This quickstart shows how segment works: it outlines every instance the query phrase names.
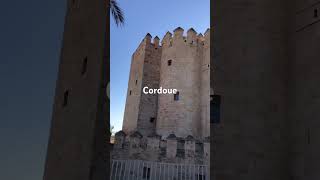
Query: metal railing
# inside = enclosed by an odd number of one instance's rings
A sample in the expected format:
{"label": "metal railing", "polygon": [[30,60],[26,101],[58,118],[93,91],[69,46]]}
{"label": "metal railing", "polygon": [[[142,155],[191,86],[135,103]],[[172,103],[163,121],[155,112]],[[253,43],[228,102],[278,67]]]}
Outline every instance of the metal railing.
{"label": "metal railing", "polygon": [[111,175],[110,180],[210,180],[209,167],[206,165],[176,164],[170,163],[151,162],[149,161],[134,160],[111,160]]}

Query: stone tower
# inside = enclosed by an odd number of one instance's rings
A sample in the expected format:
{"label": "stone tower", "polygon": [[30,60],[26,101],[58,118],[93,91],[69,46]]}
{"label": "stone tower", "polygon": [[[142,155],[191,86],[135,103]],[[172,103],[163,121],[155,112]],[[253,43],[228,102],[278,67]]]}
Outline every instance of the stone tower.
{"label": "stone tower", "polygon": [[151,35],[148,33],[132,56],[130,72],[125,110],[123,124],[123,131],[129,134],[129,133],[137,130],[144,135],[149,135],[155,133],[156,120],[157,114],[157,108],[158,100],[157,95],[147,95],[142,92],[142,88],[146,86],[150,88],[159,88],[159,67],[161,55],[161,46],[159,46],[159,38],[155,37],[151,43]]}
{"label": "stone tower", "polygon": [[65,19],[64,33],[58,77],[56,87],[51,126],[44,176],[43,180],[104,180],[108,179],[107,172],[109,163],[105,162],[109,155],[105,148],[108,141],[105,132],[109,128],[107,122],[109,107],[109,101],[106,96],[106,87],[108,80],[108,66],[109,52],[106,48],[107,37],[107,25],[109,25],[109,21],[106,1],[100,0],[70,0],[67,4],[67,13]]}
{"label": "stone tower", "polygon": [[319,166],[320,166],[319,155],[320,145],[316,139],[320,138],[318,131],[320,124],[318,120],[320,116],[319,110],[320,104],[319,97],[320,87],[319,83],[320,65],[319,36],[320,28],[318,12],[320,8],[318,1],[307,1],[299,0],[293,1],[281,0],[275,1],[269,0],[227,1],[216,1],[213,7],[214,44],[215,48],[213,62],[214,69],[213,74],[214,99],[220,99],[220,121],[213,119],[212,134],[214,142],[211,154],[214,179],[232,180],[237,179],[242,180],[255,179],[264,180],[270,179],[279,180],[288,180],[319,179],[320,175]]}
{"label": "stone tower", "polygon": [[[184,30],[180,27],[174,30],[174,34],[167,32],[160,45],[158,36],[154,38],[153,42],[151,42],[151,35],[147,34],[133,55],[132,58],[125,111],[123,125],[123,131],[128,134],[138,130],[143,135],[148,135],[157,134],[165,137],[173,133],[179,137],[186,137],[189,135],[200,138],[209,136],[209,115],[210,73],[209,69],[210,55],[210,30],[206,31],[204,36],[198,33],[192,28],[187,31],[187,36],[183,35]],[[156,88],[177,89],[179,93],[179,99],[174,100],[174,94],[144,94],[142,91],[143,87]]]}
{"label": "stone tower", "polygon": [[[209,90],[205,84],[205,79],[209,87],[209,62],[203,59],[206,55],[203,54],[205,44],[208,45],[207,39],[200,34],[198,35],[196,31],[192,28],[187,31],[187,37],[183,36],[184,29],[180,28],[176,28],[172,37],[171,33],[166,34],[162,41],[162,50],[160,74],[160,86],[167,88],[174,88],[178,90],[179,94],[179,101],[174,101],[174,95],[159,94],[159,98],[157,129],[157,133],[164,136],[168,136],[169,134],[173,133],[180,137],[185,137],[189,135],[196,137],[201,137],[203,132],[202,128],[206,121],[205,118],[209,118],[203,114],[203,120],[201,114],[203,112],[207,112],[209,115],[209,111],[206,111],[209,105],[201,101],[205,100],[202,96],[207,96],[207,100],[209,103]],[[201,94],[202,91],[207,91],[207,93]],[[206,36],[209,36],[209,31],[207,31]],[[207,105],[207,107],[200,108],[203,106],[201,105]]]}

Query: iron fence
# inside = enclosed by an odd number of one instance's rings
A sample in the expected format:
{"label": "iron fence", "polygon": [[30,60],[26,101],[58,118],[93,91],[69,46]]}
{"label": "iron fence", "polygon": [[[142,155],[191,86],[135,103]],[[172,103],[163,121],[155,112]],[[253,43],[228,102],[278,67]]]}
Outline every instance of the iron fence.
{"label": "iron fence", "polygon": [[209,166],[205,165],[185,164],[162,163],[156,162],[145,161],[137,160],[112,160],[111,165],[111,175],[110,179],[113,180],[210,180]]}

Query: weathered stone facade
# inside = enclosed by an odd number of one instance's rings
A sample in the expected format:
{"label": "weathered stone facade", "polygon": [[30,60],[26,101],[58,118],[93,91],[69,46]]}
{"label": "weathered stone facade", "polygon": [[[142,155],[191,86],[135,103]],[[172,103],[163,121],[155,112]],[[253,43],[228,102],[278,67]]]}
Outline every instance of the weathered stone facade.
{"label": "weathered stone facade", "polygon": [[[125,111],[123,125],[123,131],[128,134],[132,132],[137,131],[146,136],[151,135],[155,133],[161,136],[165,137],[173,133],[180,137],[185,137],[189,135],[199,138],[203,138],[209,136],[209,117],[210,71],[210,33],[209,28],[204,35],[198,33],[192,28],[187,31],[187,36],[183,35],[183,29],[180,27],[174,30],[174,34],[167,32],[160,45],[158,36],[154,38],[153,42],[151,42],[151,35],[147,34],[133,55],[132,59]],[[146,86],[150,88],[160,88],[177,89],[179,93],[179,99],[175,101],[173,94],[143,94],[142,89]]]}
{"label": "weathered stone facade", "polygon": [[113,149],[112,155],[112,159],[125,160],[142,160],[158,162],[176,163],[189,164],[209,164],[210,156],[210,142],[209,138],[198,140],[190,136],[183,138],[176,137],[174,134],[170,134],[167,138],[163,139],[158,135],[144,136],[136,131],[128,135],[122,131],[119,131],[115,136],[115,143]]}
{"label": "weathered stone facade", "polygon": [[106,119],[109,115],[109,101],[106,94],[106,88],[109,81],[107,74],[109,74],[109,56],[106,45],[109,40],[107,24],[109,24],[108,9],[108,5],[107,1],[95,0],[85,0],[79,1],[67,0],[67,13],[65,17],[64,35],[62,45],[59,68],[59,73],[57,78],[50,133],[43,180],[106,180],[108,177],[109,164],[107,160],[111,156],[105,142],[107,138],[106,129],[109,129],[109,124]]}
{"label": "weathered stone facade", "polygon": [[159,43],[159,38],[157,37],[154,38],[154,43],[151,43],[151,35],[148,33],[139,46],[136,51],[132,56],[131,68],[130,73],[125,111],[123,125],[124,123],[123,130],[127,133],[139,129],[140,132],[144,134],[150,134],[155,133],[155,120],[152,124],[150,121],[150,118],[156,118],[157,114],[157,104],[158,100],[156,95],[147,95],[141,92],[142,87],[147,86],[151,88],[155,88],[159,87],[159,66],[161,54],[161,48],[158,43]]}
{"label": "weathered stone facade", "polygon": [[[116,134],[114,150],[112,156],[115,159],[139,159],[153,161],[183,163],[193,163],[200,164],[209,163],[209,141],[204,140],[210,136],[209,116],[210,104],[210,31],[209,28],[203,35],[198,33],[192,28],[188,30],[186,36],[183,35],[184,30],[179,27],[174,30],[174,34],[167,32],[159,45],[160,38],[156,37],[151,41],[151,35],[147,34],[133,55],[132,58],[125,111],[123,125],[123,130]],[[148,87],[153,89],[157,89],[161,87],[167,89],[176,89],[179,93],[179,97],[174,99],[175,94],[147,94],[143,93],[143,87]]]}

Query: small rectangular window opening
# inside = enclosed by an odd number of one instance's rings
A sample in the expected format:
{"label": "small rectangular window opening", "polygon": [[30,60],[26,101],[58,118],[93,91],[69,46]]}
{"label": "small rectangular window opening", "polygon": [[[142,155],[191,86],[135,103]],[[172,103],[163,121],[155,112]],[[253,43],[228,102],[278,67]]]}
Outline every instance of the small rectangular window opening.
{"label": "small rectangular window opening", "polygon": [[155,120],[155,118],[153,117],[152,118],[151,116],[150,121],[152,124]]}
{"label": "small rectangular window opening", "polygon": [[137,85],[138,80],[136,80],[135,83]]}
{"label": "small rectangular window opening", "polygon": [[178,101],[179,99],[179,93],[178,91],[175,95],[174,93],[174,101]]}
{"label": "small rectangular window opening", "polygon": [[85,59],[83,61],[81,74],[84,75],[85,74],[87,70],[88,59],[86,56]]}
{"label": "small rectangular window opening", "polygon": [[67,106],[68,104],[69,92],[67,89],[64,93],[63,100],[63,107]]}
{"label": "small rectangular window opening", "polygon": [[221,96],[219,95],[210,95],[210,123],[216,124],[220,123],[220,112]]}
{"label": "small rectangular window opening", "polygon": [[171,66],[172,62],[172,60],[168,60],[168,66]]}
{"label": "small rectangular window opening", "polygon": [[314,9],[314,18],[317,18],[318,16],[318,9]]}
{"label": "small rectangular window opening", "polygon": [[133,94],[132,93],[131,89],[129,92],[129,95]]}

